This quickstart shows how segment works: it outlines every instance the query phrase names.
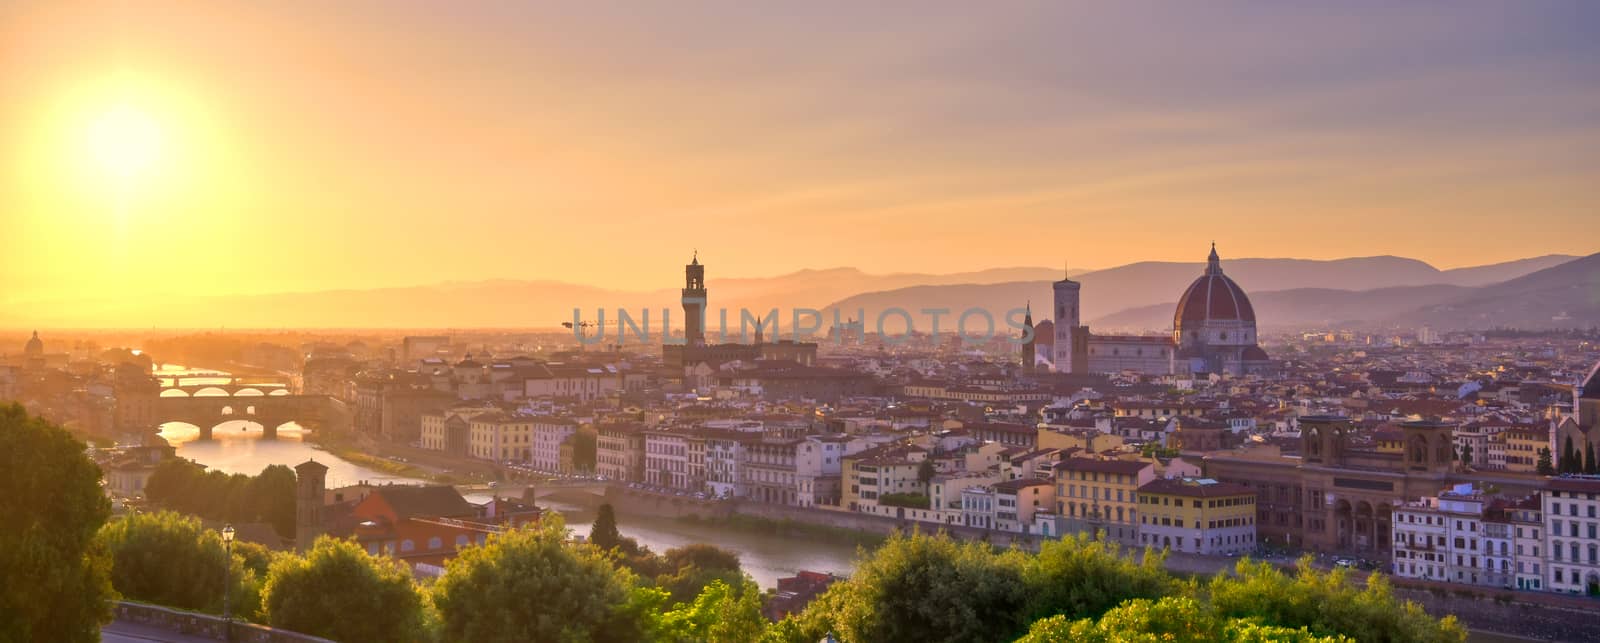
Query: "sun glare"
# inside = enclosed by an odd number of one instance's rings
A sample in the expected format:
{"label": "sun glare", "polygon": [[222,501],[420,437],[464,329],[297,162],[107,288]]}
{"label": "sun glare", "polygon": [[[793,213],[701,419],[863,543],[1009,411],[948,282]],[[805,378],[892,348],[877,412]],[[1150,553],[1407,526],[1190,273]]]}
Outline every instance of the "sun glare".
{"label": "sun glare", "polygon": [[150,115],[134,106],[123,104],[103,112],[91,121],[86,132],[86,142],[91,161],[101,170],[120,183],[135,181],[149,174],[160,161],[162,150],[162,132],[160,126]]}

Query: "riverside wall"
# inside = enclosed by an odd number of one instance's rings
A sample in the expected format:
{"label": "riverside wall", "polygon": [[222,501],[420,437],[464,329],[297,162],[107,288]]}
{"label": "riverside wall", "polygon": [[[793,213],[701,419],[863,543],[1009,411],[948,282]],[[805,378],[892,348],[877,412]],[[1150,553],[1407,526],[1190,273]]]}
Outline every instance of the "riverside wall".
{"label": "riverside wall", "polygon": [[235,620],[231,623],[232,637],[228,637],[228,623],[218,616],[120,600],[114,608],[114,616],[117,621],[157,628],[189,636],[246,643],[335,643],[327,639]]}

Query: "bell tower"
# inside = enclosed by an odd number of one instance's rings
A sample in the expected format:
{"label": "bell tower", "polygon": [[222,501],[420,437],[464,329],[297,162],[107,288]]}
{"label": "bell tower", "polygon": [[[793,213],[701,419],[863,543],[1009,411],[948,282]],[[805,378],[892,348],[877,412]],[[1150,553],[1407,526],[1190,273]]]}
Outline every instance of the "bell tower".
{"label": "bell tower", "polygon": [[1403,433],[1404,460],[1408,470],[1447,473],[1452,469],[1455,458],[1455,447],[1453,439],[1455,425],[1435,419],[1425,419],[1405,422],[1401,425]]}
{"label": "bell tower", "polygon": [[1026,304],[1024,323],[1028,328],[1022,331],[1022,337],[1026,340],[1022,342],[1021,353],[1021,365],[1024,373],[1032,373],[1035,369],[1035,348],[1037,338],[1033,336],[1033,322],[1031,314],[1031,301]]}
{"label": "bell tower", "polygon": [[1064,268],[1063,280],[1053,282],[1054,306],[1054,348],[1053,363],[1057,372],[1068,373],[1082,373],[1087,371],[1087,333],[1080,330],[1080,283],[1070,279]]}
{"label": "bell tower", "polygon": [[707,292],[704,282],[704,266],[698,263],[697,250],[690,264],[685,266],[685,286],[682,291],[682,303],[685,315],[684,327],[685,331],[685,343],[689,346],[705,346],[704,326]]}
{"label": "bell tower", "polygon": [[301,551],[309,550],[323,530],[323,522],[322,513],[325,500],[325,481],[328,467],[311,459],[295,467],[297,479],[296,498],[296,521],[295,532],[296,548]]}
{"label": "bell tower", "polygon": [[1301,436],[1301,454],[1304,462],[1332,466],[1342,464],[1348,443],[1348,438],[1352,427],[1347,416],[1305,416],[1298,419]]}

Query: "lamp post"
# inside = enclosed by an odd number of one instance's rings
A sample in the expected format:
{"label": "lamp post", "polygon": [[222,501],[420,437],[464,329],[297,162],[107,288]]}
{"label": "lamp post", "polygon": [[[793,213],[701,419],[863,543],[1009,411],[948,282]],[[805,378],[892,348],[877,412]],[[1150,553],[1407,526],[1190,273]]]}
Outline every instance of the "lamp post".
{"label": "lamp post", "polygon": [[230,598],[231,582],[231,546],[235,533],[230,523],[224,527],[221,532],[222,539],[225,545],[224,578],[224,593],[223,614],[225,630],[225,641],[233,641],[233,634],[231,624]]}

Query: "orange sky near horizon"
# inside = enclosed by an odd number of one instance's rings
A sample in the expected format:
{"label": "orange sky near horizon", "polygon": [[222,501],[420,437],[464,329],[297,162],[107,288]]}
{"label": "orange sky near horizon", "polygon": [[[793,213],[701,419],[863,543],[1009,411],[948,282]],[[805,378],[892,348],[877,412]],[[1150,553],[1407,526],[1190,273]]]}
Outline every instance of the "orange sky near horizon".
{"label": "orange sky near horizon", "polygon": [[1423,8],[1356,4],[1294,9],[1238,4],[1026,3],[985,11],[960,3],[919,5],[917,12],[828,2],[758,8],[746,3],[474,3],[470,8],[423,2],[24,2],[0,10],[0,302],[365,288],[498,278],[555,280],[635,290],[672,286],[695,247],[719,277],[775,275],[805,268],[852,266],[871,272],[952,272],[1010,266],[1108,267],[1143,260],[1202,261],[1212,239],[1229,258],[1404,255],[1447,269],[1552,253],[1594,253],[1593,217],[1600,203],[1600,48],[1583,34],[1598,13],[1583,3],[1461,3],[1447,20]]}

